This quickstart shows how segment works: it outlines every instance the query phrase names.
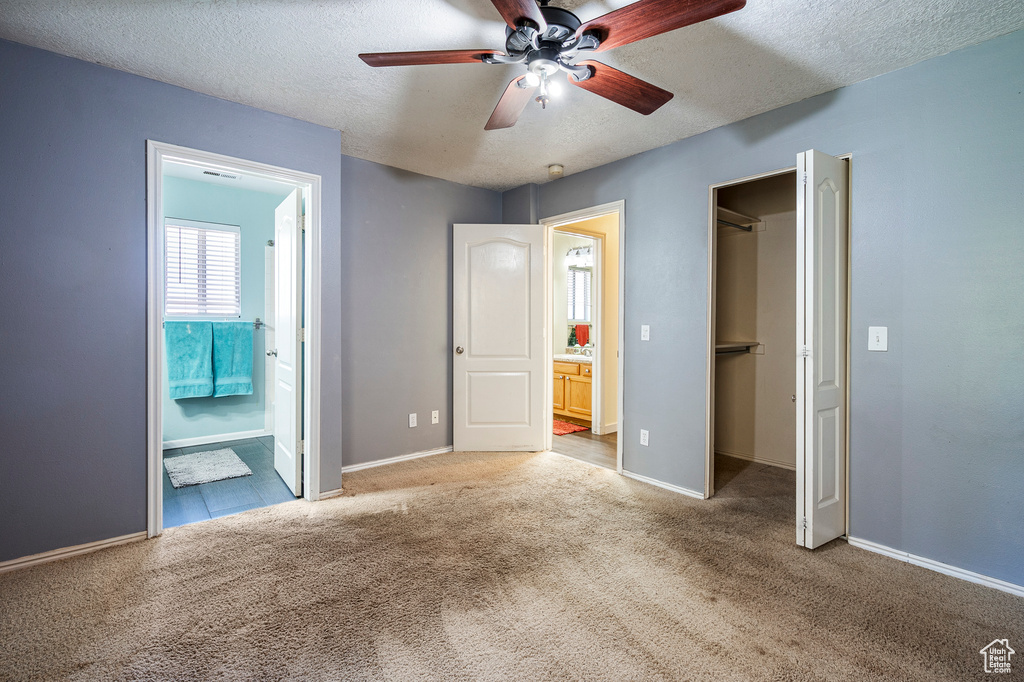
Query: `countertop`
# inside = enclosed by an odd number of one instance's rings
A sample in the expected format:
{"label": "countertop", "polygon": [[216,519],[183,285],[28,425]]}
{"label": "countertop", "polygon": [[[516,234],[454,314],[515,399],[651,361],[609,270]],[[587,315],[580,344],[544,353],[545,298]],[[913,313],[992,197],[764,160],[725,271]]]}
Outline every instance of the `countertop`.
{"label": "countertop", "polygon": [[589,356],[570,354],[554,354],[554,361],[559,362],[569,362],[583,364],[592,364],[593,357]]}

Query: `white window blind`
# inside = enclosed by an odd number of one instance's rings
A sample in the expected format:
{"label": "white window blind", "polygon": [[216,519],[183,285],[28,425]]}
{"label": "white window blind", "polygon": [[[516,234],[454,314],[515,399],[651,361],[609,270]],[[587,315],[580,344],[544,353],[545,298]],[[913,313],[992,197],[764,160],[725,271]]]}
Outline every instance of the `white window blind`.
{"label": "white window blind", "polygon": [[240,317],[240,229],[236,226],[204,223],[168,218],[165,222],[165,315],[169,317]]}
{"label": "white window blind", "polygon": [[568,300],[568,316],[571,321],[591,322],[591,292],[592,270],[588,268],[569,267],[567,280]]}

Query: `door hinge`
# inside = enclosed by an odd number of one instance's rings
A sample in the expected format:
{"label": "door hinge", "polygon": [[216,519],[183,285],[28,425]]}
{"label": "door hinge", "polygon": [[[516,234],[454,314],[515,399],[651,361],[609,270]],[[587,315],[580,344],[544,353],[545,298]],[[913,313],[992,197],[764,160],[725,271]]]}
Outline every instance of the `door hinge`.
{"label": "door hinge", "polygon": [[808,526],[806,517],[804,517],[803,516],[801,525],[802,529],[806,531]]}
{"label": "door hinge", "polygon": [[300,328],[298,331],[298,341],[304,343],[306,340],[305,328]]}
{"label": "door hinge", "polygon": [[300,230],[304,232],[306,229],[306,218],[305,214],[302,214],[299,218],[299,226]]}
{"label": "door hinge", "polygon": [[304,454],[304,440],[299,440],[298,443],[297,450],[297,454],[300,455]]}
{"label": "door hinge", "polygon": [[810,357],[810,348],[807,346],[801,346],[799,350],[799,357],[805,358]]}
{"label": "door hinge", "polygon": [[806,186],[806,185],[808,181],[808,175],[805,171],[802,175],[802,184]]}

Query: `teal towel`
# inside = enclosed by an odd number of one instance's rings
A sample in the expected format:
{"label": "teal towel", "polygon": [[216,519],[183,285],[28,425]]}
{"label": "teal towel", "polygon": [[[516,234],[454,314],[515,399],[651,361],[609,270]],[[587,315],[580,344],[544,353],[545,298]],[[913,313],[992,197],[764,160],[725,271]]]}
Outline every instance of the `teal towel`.
{"label": "teal towel", "polygon": [[234,395],[247,395],[253,393],[252,377],[253,367],[253,322],[213,322],[213,357],[214,397]]}
{"label": "teal towel", "polygon": [[209,396],[213,394],[214,385],[212,359],[212,347],[213,337],[211,322],[183,321],[166,321],[164,325],[169,394],[171,399],[178,399]]}

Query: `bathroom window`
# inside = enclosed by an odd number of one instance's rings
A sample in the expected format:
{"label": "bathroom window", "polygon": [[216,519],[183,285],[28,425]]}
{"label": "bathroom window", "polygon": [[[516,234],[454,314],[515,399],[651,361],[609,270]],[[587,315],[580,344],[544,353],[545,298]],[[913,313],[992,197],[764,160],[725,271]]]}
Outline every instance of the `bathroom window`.
{"label": "bathroom window", "polygon": [[240,317],[240,228],[235,226],[167,218],[165,222],[165,316],[170,317]]}
{"label": "bathroom window", "polygon": [[569,267],[567,281],[568,303],[568,317],[571,322],[591,322],[591,292],[592,268]]}

